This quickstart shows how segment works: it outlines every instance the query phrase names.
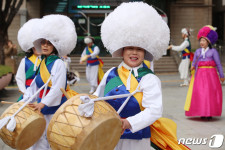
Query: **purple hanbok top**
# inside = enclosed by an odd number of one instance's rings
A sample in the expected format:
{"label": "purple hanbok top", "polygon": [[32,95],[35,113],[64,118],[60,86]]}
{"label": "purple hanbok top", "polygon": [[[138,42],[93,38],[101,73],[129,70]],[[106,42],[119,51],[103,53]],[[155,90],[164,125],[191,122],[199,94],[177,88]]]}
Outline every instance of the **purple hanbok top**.
{"label": "purple hanbok top", "polygon": [[197,73],[197,71],[198,65],[200,61],[214,61],[216,64],[218,72],[219,72],[220,78],[224,78],[224,76],[222,66],[220,60],[219,55],[216,49],[213,48],[208,50],[205,54],[205,58],[204,59],[202,54],[201,56],[202,48],[198,48],[200,49],[197,49],[194,55],[194,60],[193,58],[192,66],[194,66]]}

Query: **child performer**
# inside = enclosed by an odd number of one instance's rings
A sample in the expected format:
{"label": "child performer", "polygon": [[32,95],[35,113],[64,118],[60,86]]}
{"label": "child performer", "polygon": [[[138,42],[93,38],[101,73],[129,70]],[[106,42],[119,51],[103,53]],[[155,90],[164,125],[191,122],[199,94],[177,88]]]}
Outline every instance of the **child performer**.
{"label": "child performer", "polygon": [[[33,45],[32,36],[32,30],[35,30],[35,25],[37,25],[40,20],[41,19],[31,19],[22,26],[18,32],[18,38],[17,36],[18,42],[23,51],[26,52],[26,57],[22,59],[18,68],[16,76],[16,81],[20,92],[25,93],[26,89],[28,88],[35,77],[35,74],[38,67],[42,58],[38,57],[40,55],[34,47]],[[18,101],[22,99],[23,97],[21,96]]]}
{"label": "child performer", "polygon": [[[224,76],[222,66],[220,60],[219,55],[216,49],[212,48],[212,45],[218,40],[218,35],[214,27],[210,26],[205,26],[199,30],[197,37],[200,43],[201,48],[197,49],[194,55],[194,59],[192,65],[191,70],[195,70],[195,74],[194,78],[193,83],[190,84],[185,105],[185,111],[186,109],[185,116],[201,116],[203,120],[203,118],[211,119],[213,115],[214,116],[221,116],[222,110],[222,89],[220,81],[224,83]],[[219,73],[219,77],[217,71],[217,70]]]}
{"label": "child performer", "polygon": [[[94,95],[100,97],[132,93],[139,86],[141,91],[132,96],[120,114],[123,131],[121,138],[115,149],[116,150],[150,150],[150,142],[149,138],[151,137],[150,127],[156,120],[162,116],[162,98],[161,83],[158,77],[154,75],[150,69],[144,64],[144,60],[152,61],[154,56],[154,60],[158,60],[166,50],[169,42],[169,29],[166,23],[162,19],[155,9],[147,4],[142,2],[131,2],[129,3],[123,3],[107,16],[102,25],[101,30],[101,35],[104,46],[109,50],[113,57],[123,57],[123,61],[118,67],[114,67],[107,71],[97,89]],[[121,98],[117,99],[109,100],[107,101],[116,111],[122,105],[126,98]]]}
{"label": "child performer", "polygon": [[184,41],[180,44],[182,45],[177,46],[171,45],[170,44],[169,49],[171,49],[175,51],[181,51],[182,53],[182,59],[180,64],[179,67],[180,78],[184,80],[183,84],[180,84],[180,86],[188,86],[189,84],[189,68],[190,62],[191,48],[191,44],[189,39],[190,33],[189,29],[185,28],[184,27],[181,31],[182,37]]}
{"label": "child performer", "polygon": [[38,96],[32,101],[37,101],[37,104],[31,102],[30,106],[44,114],[46,121],[46,129],[43,135],[31,148],[31,150],[49,150],[49,145],[46,134],[48,125],[53,115],[60,106],[67,100],[65,96],[61,92],[60,88],[66,89],[66,69],[64,63],[60,58],[60,57],[68,54],[75,48],[77,37],[74,24],[72,20],[66,16],[60,15],[49,15],[43,17],[38,25],[38,29],[33,34],[34,47],[36,48],[38,52],[42,52],[43,59],[37,72],[37,74],[30,87],[25,92],[23,101],[25,101],[30,97],[50,79],[50,81],[44,89],[42,89]]}

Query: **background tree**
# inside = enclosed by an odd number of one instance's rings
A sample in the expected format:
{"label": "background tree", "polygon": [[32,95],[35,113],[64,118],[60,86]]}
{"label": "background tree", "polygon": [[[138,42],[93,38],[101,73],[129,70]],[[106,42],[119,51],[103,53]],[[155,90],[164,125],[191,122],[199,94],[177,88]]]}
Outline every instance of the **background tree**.
{"label": "background tree", "polygon": [[0,16],[0,64],[4,65],[4,54],[3,47],[6,42],[7,42],[8,38],[8,29],[10,25],[11,24],[13,19],[19,10],[23,2],[23,0],[0,0],[0,9],[1,7]]}

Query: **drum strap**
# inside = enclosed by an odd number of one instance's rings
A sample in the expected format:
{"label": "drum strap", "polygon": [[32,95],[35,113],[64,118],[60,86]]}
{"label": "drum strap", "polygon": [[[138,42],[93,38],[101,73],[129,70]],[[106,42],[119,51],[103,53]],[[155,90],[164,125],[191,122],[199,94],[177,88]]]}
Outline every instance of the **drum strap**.
{"label": "drum strap", "polygon": [[147,66],[149,69],[151,65],[150,61],[146,60],[145,59],[143,64]]}
{"label": "drum strap", "polygon": [[[121,80],[126,87],[127,87],[129,81],[127,80],[129,77],[130,75],[130,84],[131,82],[129,92],[131,93],[135,91],[137,88],[138,84],[139,84],[137,80],[134,76],[133,73],[130,74],[131,71],[128,70],[122,66],[123,67],[118,68],[118,74]],[[135,97],[139,104],[141,110],[143,111],[144,109],[143,105],[142,107],[142,103],[143,93],[141,92],[137,92],[137,93],[133,95]],[[138,69],[138,77],[142,77],[147,74],[153,72],[149,69],[144,67]]]}
{"label": "drum strap", "polygon": [[[41,69],[40,74],[41,78],[45,84],[51,75],[49,72],[45,63],[45,57],[41,64],[40,67],[40,71]],[[50,81],[48,84],[49,88],[50,87],[52,86],[52,82]]]}
{"label": "drum strap", "polygon": [[[121,80],[126,87],[127,87],[127,80],[129,76],[130,73],[131,72],[123,67],[119,67],[121,68],[118,68],[118,74]],[[130,83],[132,83],[130,87],[130,88],[129,92],[132,93],[137,87],[139,83],[138,82],[132,73],[130,76],[131,77],[130,79]],[[141,104],[142,102],[143,93],[141,92],[139,92],[133,95],[137,100],[141,109],[141,110],[145,110],[144,109]]]}
{"label": "drum strap", "polygon": [[37,65],[38,67],[41,61],[40,57],[33,54],[31,57],[35,57],[35,61],[32,61],[34,65],[33,71],[36,71],[37,69]]}

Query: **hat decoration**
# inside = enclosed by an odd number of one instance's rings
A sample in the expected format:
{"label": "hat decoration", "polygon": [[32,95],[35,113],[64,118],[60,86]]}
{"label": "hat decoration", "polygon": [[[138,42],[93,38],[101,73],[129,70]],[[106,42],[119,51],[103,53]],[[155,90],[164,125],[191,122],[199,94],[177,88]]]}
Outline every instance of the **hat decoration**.
{"label": "hat decoration", "polygon": [[208,40],[209,43],[213,45],[214,44],[215,44],[218,39],[218,35],[216,31],[216,28],[210,25],[207,25],[203,27],[199,30],[197,37],[197,38],[199,41],[201,37],[202,39],[202,37]]}
{"label": "hat decoration", "polygon": [[36,19],[31,19],[28,21],[19,29],[17,39],[19,44],[23,51],[27,52],[27,51],[33,47],[34,47],[32,39],[32,33],[34,29],[35,31],[41,19],[34,18]]}
{"label": "hat decoration", "polygon": [[33,34],[34,47],[38,50],[37,51],[41,52],[41,42],[44,38],[45,39],[51,42],[58,52],[59,56],[64,56],[70,54],[71,51],[75,48],[77,41],[77,36],[74,23],[73,22],[69,17],[62,15],[57,15],[59,14],[55,15],[49,15],[45,16],[42,18],[37,30]]}
{"label": "hat decoration", "polygon": [[113,57],[122,57],[122,49],[127,46],[133,46],[142,48],[146,50],[145,59],[150,60],[156,60],[160,58],[164,53],[167,49],[169,43],[170,37],[170,32],[168,26],[162,18],[154,8],[145,3],[141,2],[131,2],[127,3],[123,3],[119,6],[112,12],[109,14],[103,22],[101,28],[101,35],[102,41],[104,45],[109,51]]}

